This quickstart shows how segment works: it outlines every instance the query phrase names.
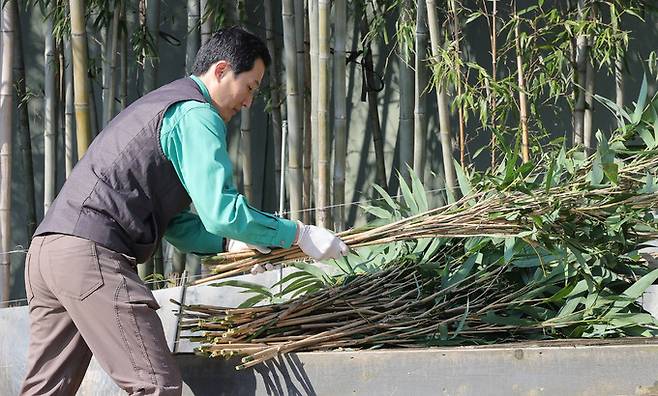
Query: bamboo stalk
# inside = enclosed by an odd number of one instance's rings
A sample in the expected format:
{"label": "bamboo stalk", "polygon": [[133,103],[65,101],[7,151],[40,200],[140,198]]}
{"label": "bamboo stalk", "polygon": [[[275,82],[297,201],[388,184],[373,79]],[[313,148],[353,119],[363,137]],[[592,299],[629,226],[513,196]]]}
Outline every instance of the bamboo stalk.
{"label": "bamboo stalk", "polygon": [[25,65],[23,53],[23,40],[21,32],[21,22],[18,7],[14,6],[10,8],[14,13],[13,20],[15,24],[15,32],[14,30],[16,48],[15,55],[14,77],[16,84],[16,94],[19,120],[18,125],[19,126],[18,141],[21,163],[23,167],[25,203],[27,212],[26,216],[27,240],[26,246],[29,246],[31,238],[36,228],[36,207],[34,185],[34,175],[32,157],[32,148],[28,109],[28,99],[26,95],[26,84]]}
{"label": "bamboo stalk", "polygon": [[201,23],[200,28],[200,44],[203,45],[211,39],[213,31],[213,19],[214,17],[212,8],[210,7],[209,0],[200,0]]}
{"label": "bamboo stalk", "polygon": [[297,220],[301,219],[303,179],[303,162],[302,153],[303,131],[301,123],[301,115],[299,107],[299,93],[297,83],[296,46],[296,40],[294,16],[294,5],[293,0],[284,0],[282,4],[282,13],[284,32],[284,61],[286,72],[286,84],[287,94],[286,101],[287,107],[288,143],[289,152],[288,161],[288,186],[290,201],[290,219]]}
{"label": "bamboo stalk", "polygon": [[[319,41],[318,8],[318,2],[314,0],[307,0],[309,43],[310,83],[310,109],[311,139],[316,142],[318,138],[318,103],[319,81],[318,75],[319,69]],[[318,148],[315,143],[311,149],[311,177],[313,181],[313,185],[307,193],[308,202],[311,207],[312,200],[311,195],[318,191],[317,170],[318,161],[313,160],[318,158]],[[309,216],[306,221],[314,221],[317,216]]]}
{"label": "bamboo stalk", "polygon": [[521,149],[523,162],[525,163],[529,162],[529,147],[528,124],[527,102],[525,80],[523,68],[523,61],[520,42],[520,20],[516,12],[516,0],[514,4],[515,34],[514,38],[516,53],[517,75],[517,79],[519,90],[519,106],[522,141]]}
{"label": "bamboo stalk", "polygon": [[375,82],[374,67],[372,57],[371,42],[366,40],[369,29],[368,16],[364,9],[364,13],[361,23],[361,29],[363,52],[363,59],[366,76],[364,80],[366,85],[368,107],[368,117],[371,124],[374,150],[375,154],[376,174],[375,179],[377,184],[387,191],[388,187],[384,157],[384,141],[379,118],[377,91],[373,88],[376,86]]}
{"label": "bamboo stalk", "polygon": [[89,96],[88,98],[89,87],[87,75],[88,68],[87,63],[87,44],[84,11],[84,0],[70,0],[71,36],[71,42],[73,58],[74,102],[76,121],[76,130],[78,159],[83,157],[91,141],[91,128],[89,108]]}
{"label": "bamboo stalk", "polygon": [[12,156],[12,137],[13,115],[15,107],[13,100],[13,86],[14,82],[13,69],[13,61],[16,43],[15,34],[15,18],[17,14],[15,10],[16,4],[14,0],[8,0],[1,5],[0,36],[2,42],[0,68],[0,234],[1,249],[0,256],[0,307],[6,307],[10,294],[11,280],[10,259],[9,252],[11,248],[11,192],[12,174],[11,170]]}
{"label": "bamboo stalk", "polygon": [[[450,5],[453,21],[453,37],[455,48],[456,56],[459,60],[458,66],[456,68],[456,72],[457,76],[456,81],[457,94],[460,99],[462,96],[462,70],[460,62],[461,58],[461,35],[459,21],[459,13],[457,9],[457,6],[454,0],[450,0]],[[466,150],[464,105],[458,104],[458,118],[459,136],[460,158],[460,163],[462,167],[466,166],[465,156]]]}
{"label": "bamboo stalk", "polygon": [[[447,97],[443,87],[440,86],[438,78],[437,83],[435,87],[439,114],[440,128],[440,135],[446,192],[452,201],[457,193],[457,188],[453,160],[450,121],[450,116],[447,103]],[[439,49],[441,45],[439,35],[439,24],[436,9],[435,0],[426,0],[427,10],[428,22],[432,52],[432,56],[437,60],[439,56]]]}
{"label": "bamboo stalk", "polygon": [[[279,75],[279,53],[276,49],[275,38],[273,31],[274,27],[274,13],[271,0],[265,0],[264,4],[264,8],[266,32],[266,42],[270,55],[272,58],[272,62],[269,68],[269,78],[272,131],[274,146],[275,180],[281,180],[282,165],[281,156],[282,145],[281,132],[281,110],[280,101],[281,101],[279,89],[280,84]],[[275,196],[280,197],[280,188],[278,183],[275,183]]]}
{"label": "bamboo stalk", "polygon": [[[304,28],[304,92],[303,97],[305,110],[303,119],[304,127],[304,142],[313,142],[313,133],[314,124],[317,129],[317,119],[315,125],[312,121],[312,114],[314,110],[311,91],[316,84],[311,78],[310,36],[309,15],[309,9],[308,0],[304,0],[304,8],[303,12]],[[314,212],[312,209],[312,195],[314,190],[313,165],[314,165],[313,156],[314,144],[305,144],[303,151],[304,174],[303,179],[302,206],[304,209],[302,216],[302,221],[306,224],[312,223],[314,218]]]}
{"label": "bamboo stalk", "polygon": [[425,93],[428,83],[428,72],[426,59],[427,53],[427,42],[428,38],[427,27],[427,18],[426,3],[420,0],[417,4],[416,29],[415,77],[415,95],[414,118],[414,164],[413,168],[415,173],[422,182],[424,179],[424,173],[426,165],[426,150],[427,130],[426,107],[427,102]]}
{"label": "bamboo stalk", "polygon": [[[145,7],[143,17],[147,32],[153,45],[152,53],[146,49],[142,55],[144,64],[143,67],[143,90],[144,94],[148,93],[156,88],[158,75],[159,61],[158,51],[160,15],[160,0],[141,0]],[[187,51],[186,53],[186,61],[187,59]]]}
{"label": "bamboo stalk", "polygon": [[187,27],[186,54],[185,61],[187,74],[190,74],[193,66],[196,54],[198,51],[200,43],[200,7],[199,0],[187,0]]}
{"label": "bamboo stalk", "polygon": [[318,188],[316,196],[316,225],[329,229],[332,223],[331,216],[331,180],[330,171],[331,161],[330,144],[331,138],[329,128],[329,97],[330,93],[329,76],[329,46],[330,24],[329,20],[330,10],[330,0],[318,0],[318,7],[318,105],[317,109],[318,115],[318,137],[316,142],[318,146]]}
{"label": "bamboo stalk", "polygon": [[128,88],[127,90],[128,82],[128,47],[129,25],[127,11],[127,6],[125,1],[123,1],[122,15],[125,28],[120,31],[120,75],[119,88],[120,110],[122,110],[126,108],[128,104]]}
{"label": "bamboo stalk", "polygon": [[108,79],[106,84],[107,88],[107,95],[104,99],[104,118],[103,125],[107,125],[114,116],[115,114],[115,103],[117,88],[117,80],[118,76],[117,65],[117,54],[119,50],[119,24],[122,18],[124,5],[123,4],[123,0],[118,0],[115,4],[116,11],[113,14],[112,23],[110,29],[109,56],[109,70]]}
{"label": "bamboo stalk", "polygon": [[[588,55],[587,52],[587,35],[580,33],[576,38],[576,49],[575,72],[576,81],[574,84],[574,89],[576,93],[576,101],[573,116],[573,145],[582,145],[584,142],[584,116],[586,103],[585,96],[585,91],[587,64]],[[578,0],[578,16],[581,21],[585,21],[585,0]]]}
{"label": "bamboo stalk", "polygon": [[[414,163],[414,79],[413,70],[411,66],[413,47],[409,49],[409,45],[404,38],[398,37],[399,66],[400,70],[399,75],[400,103],[399,124],[398,137],[399,135],[399,154],[400,158],[399,171],[407,185],[411,185],[411,177],[410,172]],[[412,24],[411,9],[412,11],[412,4],[410,0],[405,0],[400,7],[400,11],[399,24],[403,29]]]}
{"label": "bamboo stalk", "polygon": [[[493,6],[490,26],[491,30],[490,39],[491,47],[492,71],[491,78],[493,83],[496,84],[497,74],[497,34],[498,36],[497,27],[497,0],[492,0]],[[491,116],[491,149],[490,147],[491,155],[491,170],[495,169],[496,165],[496,136],[495,132],[496,128],[496,95],[495,90],[491,91],[489,104],[490,108],[489,112]],[[485,6],[486,11],[486,2],[484,2]]]}
{"label": "bamboo stalk", "polygon": [[65,153],[65,178],[69,177],[74,166],[75,162],[74,152],[75,126],[74,91],[73,90],[73,64],[71,42],[67,37],[64,41],[64,51],[65,63],[64,76],[65,94],[64,131],[65,135],[64,139]]}
{"label": "bamboo stalk", "polygon": [[44,75],[44,187],[44,214],[46,213],[55,197],[56,181],[56,150],[57,128],[57,86],[56,81],[58,73],[57,69],[56,56],[55,40],[53,32],[54,4],[50,4],[45,26]]}
{"label": "bamboo stalk", "polygon": [[348,135],[347,128],[346,71],[345,63],[347,24],[347,5],[345,0],[336,0],[334,4],[335,13],[334,26],[334,60],[333,64],[334,120],[334,146],[333,203],[334,207],[333,218],[333,230],[342,231],[345,227],[345,186]]}

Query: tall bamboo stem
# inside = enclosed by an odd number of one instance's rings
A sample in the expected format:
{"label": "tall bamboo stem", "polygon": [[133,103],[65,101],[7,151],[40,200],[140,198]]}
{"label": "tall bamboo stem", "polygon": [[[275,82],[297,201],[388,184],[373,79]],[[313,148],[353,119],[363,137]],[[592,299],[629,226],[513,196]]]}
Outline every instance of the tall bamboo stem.
{"label": "tall bamboo stem", "polygon": [[[587,35],[580,33],[576,39],[576,62],[575,67],[576,71],[575,75],[577,79],[573,89],[577,92],[575,106],[573,116],[573,145],[579,145],[584,143],[584,116],[586,103],[585,96],[585,90],[588,54],[587,53]],[[585,21],[585,0],[578,0],[578,16],[581,21]]]}
{"label": "tall bamboo stem", "polygon": [[56,179],[56,149],[57,127],[57,91],[56,87],[57,71],[55,41],[53,32],[54,16],[53,10],[55,5],[51,3],[48,9],[48,14],[45,25],[44,80],[44,191],[44,216],[55,197]]}
{"label": "tall bamboo stem", "polygon": [[0,62],[0,231],[1,235],[0,270],[0,306],[6,306],[10,296],[11,276],[10,257],[8,253],[11,249],[11,190],[12,174],[11,170],[12,156],[12,132],[14,107],[13,98],[13,60],[15,49],[15,24],[14,19],[17,13],[14,9],[16,5],[15,0],[9,0],[0,5],[2,9],[0,24],[0,36],[2,40],[2,58]]}
{"label": "tall bamboo stem", "polygon": [[[490,24],[491,32],[490,37],[492,66],[491,79],[494,84],[497,78],[497,34],[498,36],[497,27],[497,0],[492,0],[493,6],[491,22]],[[491,90],[489,105],[490,107],[489,112],[491,119],[491,144],[490,148],[491,154],[491,170],[495,169],[496,163],[496,136],[495,132],[496,126],[496,94],[495,90]],[[485,8],[486,6],[486,0],[485,2]]]}
{"label": "tall bamboo stem", "polygon": [[374,67],[372,57],[372,53],[370,41],[366,39],[369,27],[367,14],[364,9],[364,14],[361,23],[361,30],[363,50],[363,61],[366,75],[364,81],[366,85],[367,97],[369,110],[368,111],[368,117],[372,126],[372,130],[373,144],[375,153],[376,175],[376,183],[381,186],[384,190],[388,190],[386,171],[384,157],[384,146],[383,135],[381,130],[378,109],[377,91],[374,89],[375,85]]}
{"label": "tall bamboo stem", "polygon": [[331,217],[331,210],[329,207],[331,203],[331,193],[330,164],[331,160],[330,145],[331,138],[329,128],[329,97],[330,93],[329,76],[329,37],[330,31],[329,26],[330,4],[328,0],[318,0],[318,47],[319,51],[318,74],[318,138],[317,142],[318,146],[318,191],[316,197],[316,219],[317,225],[326,228],[332,226]]}
{"label": "tall bamboo stem", "polygon": [[75,123],[74,99],[73,84],[73,75],[72,52],[70,40],[67,38],[64,39],[64,50],[65,64],[64,75],[65,97],[64,126],[65,170],[65,175],[67,179],[70,175],[75,163],[74,153]]}
{"label": "tall bamboo stem", "polygon": [[[271,108],[272,132],[274,147],[275,177],[278,182],[281,178],[282,167],[281,156],[281,146],[282,142],[281,135],[281,120],[280,91],[279,87],[280,83],[279,76],[279,53],[276,48],[275,41],[275,37],[273,32],[274,26],[274,13],[271,0],[265,0],[264,4],[264,8],[266,32],[266,41],[269,52],[272,58],[272,62],[269,68],[270,104]],[[280,188],[279,183],[275,183],[275,196],[280,197]]]}
{"label": "tall bamboo stem", "polygon": [[[462,69],[460,64],[461,56],[461,32],[459,18],[459,14],[455,0],[450,0],[450,6],[453,22],[453,37],[455,49],[455,55],[458,61],[455,70],[457,75],[456,80],[457,95],[460,99],[463,93],[462,82]],[[465,158],[466,148],[464,107],[461,103],[457,105],[458,117],[459,137],[460,159],[460,163],[462,167],[466,166]]]}
{"label": "tall bamboo stem", "polygon": [[143,54],[144,69],[143,74],[143,90],[144,94],[148,93],[156,88],[159,64],[158,47],[159,38],[160,10],[160,0],[143,0],[145,5],[145,22],[148,34],[152,40],[154,54],[147,51]]}
{"label": "tall bamboo stem", "polygon": [[74,69],[74,102],[76,121],[77,150],[79,160],[85,154],[91,141],[91,128],[89,110],[89,96],[88,98],[89,87],[87,73],[88,73],[87,56],[87,43],[85,23],[84,0],[70,0],[71,34],[71,40]]}
{"label": "tall bamboo stem", "polygon": [[[452,151],[452,146],[450,126],[450,116],[447,101],[447,95],[438,80],[435,87],[437,98],[437,102],[439,114],[440,135],[446,191],[450,199],[454,199],[457,193]],[[435,0],[428,0],[426,2],[432,54],[436,60],[439,56],[439,49],[441,45],[439,34],[439,24],[436,9]]]}
{"label": "tall bamboo stem", "polygon": [[[616,105],[620,108],[624,108],[624,50],[621,44],[618,44],[615,53],[615,66],[614,70],[615,78],[615,91],[616,95],[615,98]],[[621,23],[621,18],[614,5],[610,5],[611,24],[615,34],[619,32]]]}
{"label": "tall bamboo stem", "polygon": [[200,22],[199,0],[187,0],[187,29],[186,52],[186,70],[187,74],[190,74],[194,63],[195,56],[198,51],[200,42],[200,29],[199,20]]}
{"label": "tall bamboo stem", "polygon": [[[583,127],[583,143],[586,153],[591,154],[593,149],[592,144],[593,121],[595,78],[593,66],[594,60],[591,55],[592,54],[593,38],[590,33],[587,38],[587,52],[589,55],[586,61],[585,94],[585,109]],[[590,14],[590,19],[594,21],[598,18],[598,6],[593,2]]]}
{"label": "tall bamboo stem", "polygon": [[[308,0],[308,4],[309,46],[310,77],[310,99],[311,109],[310,113],[311,133],[312,140],[316,142],[318,138],[318,92],[319,88],[318,67],[319,58],[318,57],[319,52],[318,15],[318,2],[315,0]],[[311,173],[312,175],[313,185],[308,195],[309,203],[311,202],[311,194],[318,191],[317,167],[319,163],[313,159],[318,158],[318,148],[315,143],[312,147],[312,160],[310,161],[312,165]],[[308,220],[315,219],[315,216],[309,216]]]}
{"label": "tall bamboo stem", "polygon": [[123,0],[118,0],[115,6],[116,9],[113,16],[110,31],[110,39],[108,57],[109,55],[109,72],[107,78],[107,97],[104,98],[104,126],[114,117],[115,111],[115,100],[117,89],[117,60],[117,53],[119,49],[119,24],[122,17]]}
{"label": "tall bamboo stem", "polygon": [[344,202],[345,204],[345,183],[347,148],[347,121],[346,80],[346,65],[345,60],[347,23],[347,5],[345,0],[335,0],[334,5],[335,12],[334,31],[333,91],[334,103],[334,141],[335,147],[334,154],[333,197],[334,210],[333,217],[334,222],[333,227],[335,231],[342,231],[345,227]]}
{"label": "tall bamboo stem", "polygon": [[[411,179],[410,170],[414,163],[414,140],[414,73],[411,66],[412,60],[412,50],[406,40],[400,37],[398,39],[400,76],[399,78],[400,100],[399,127],[399,140],[400,172],[407,184],[410,185]],[[406,0],[401,4],[400,11],[400,22],[401,26],[411,25],[412,21],[411,17],[412,7],[411,1]]]}
{"label": "tall bamboo stem", "polygon": [[15,56],[14,77],[16,84],[16,93],[18,105],[19,128],[18,140],[21,162],[23,169],[24,180],[22,184],[24,187],[26,209],[27,247],[36,228],[36,209],[31,139],[28,110],[28,103],[26,95],[26,87],[25,64],[23,54],[23,40],[21,32],[21,22],[18,7],[15,6],[10,8],[14,13],[13,19],[15,24],[15,39],[16,47]]}
{"label": "tall bamboo stem", "polygon": [[210,7],[209,6],[209,0],[200,0],[200,6],[201,16],[202,20],[200,28],[200,35],[201,45],[204,45],[212,36],[213,24],[213,20],[214,16]]}
{"label": "tall bamboo stem", "polygon": [[[314,84],[311,80],[310,36],[309,17],[309,0],[304,0],[304,8],[303,12],[304,26],[304,83],[303,98],[305,111],[303,116],[304,130],[304,142],[313,142],[313,124],[311,119],[312,115],[313,107],[311,95],[311,89]],[[302,215],[302,221],[307,224],[311,223],[314,216],[313,210],[311,208],[314,181],[313,174],[313,148],[316,146],[312,144],[305,144],[303,153],[304,173],[304,185],[302,198],[304,211]]]}
{"label": "tall bamboo stem", "polygon": [[297,83],[296,46],[294,15],[294,5],[293,0],[286,0],[282,2],[282,10],[284,37],[284,54],[286,73],[288,137],[289,157],[288,155],[289,167],[289,174],[290,218],[296,220],[301,219],[303,179],[302,137],[301,116],[299,105],[299,95]]}
{"label": "tall bamboo stem", "polygon": [[426,161],[426,148],[427,130],[426,107],[426,99],[425,90],[428,84],[428,72],[426,59],[428,39],[426,3],[420,0],[417,4],[416,29],[415,77],[415,96],[414,119],[414,171],[421,181],[424,180],[424,173]]}
{"label": "tall bamboo stem", "polygon": [[520,41],[520,21],[516,12],[516,0],[514,3],[514,16],[515,20],[514,24],[515,34],[514,38],[515,42],[517,73],[518,91],[519,98],[520,121],[522,133],[522,144],[521,148],[523,161],[525,163],[529,162],[529,148],[528,125],[527,102],[525,80],[523,69],[523,62]]}

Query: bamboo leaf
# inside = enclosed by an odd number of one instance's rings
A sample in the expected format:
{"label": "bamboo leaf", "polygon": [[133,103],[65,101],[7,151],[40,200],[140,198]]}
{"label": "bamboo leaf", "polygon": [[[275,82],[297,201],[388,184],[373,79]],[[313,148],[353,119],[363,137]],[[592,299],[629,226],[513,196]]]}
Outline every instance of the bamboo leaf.
{"label": "bamboo leaf", "polygon": [[230,280],[222,282],[209,284],[210,286],[217,287],[221,287],[228,286],[240,288],[265,296],[269,297],[273,297],[272,293],[270,292],[268,288],[262,285],[256,283],[238,280]]}
{"label": "bamboo leaf", "polygon": [[470,194],[472,190],[472,186],[469,179],[460,164],[454,159],[454,166],[455,170],[458,180],[459,186],[463,196],[471,195]]}
{"label": "bamboo leaf", "polygon": [[638,124],[640,122],[645,106],[647,97],[648,83],[646,76],[644,74],[642,83],[636,104],[634,112],[630,121],[634,124]]}
{"label": "bamboo leaf", "polygon": [[414,196],[406,182],[400,173],[398,173],[399,182],[404,201],[406,205],[410,210],[412,214],[420,214],[419,207],[414,198]]}
{"label": "bamboo leaf", "polygon": [[422,182],[419,178],[417,174],[409,167],[409,172],[411,179],[414,196],[420,212],[425,212],[429,210],[429,207],[427,199],[427,194],[424,186]]}

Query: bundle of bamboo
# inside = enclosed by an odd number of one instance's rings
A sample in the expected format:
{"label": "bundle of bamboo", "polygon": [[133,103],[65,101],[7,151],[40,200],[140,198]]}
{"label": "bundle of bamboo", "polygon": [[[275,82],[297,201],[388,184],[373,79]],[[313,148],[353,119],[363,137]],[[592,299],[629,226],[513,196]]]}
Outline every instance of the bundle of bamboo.
{"label": "bundle of bamboo", "polygon": [[[291,274],[280,283],[290,282],[276,297],[298,297],[281,304],[244,308],[227,308],[207,306],[184,306],[181,328],[194,332],[187,337],[203,343],[198,352],[210,356],[246,355],[240,368],[246,368],[286,352],[347,347],[419,346],[475,343],[479,344],[513,340],[576,337],[588,338],[658,334],[658,322],[634,301],[658,278],[658,271],[634,250],[639,244],[658,237],[658,227],[650,209],[658,206],[658,195],[653,180],[658,168],[658,160],[653,147],[632,150],[627,148],[622,137],[615,137],[609,142],[600,135],[598,152],[585,159],[581,152],[561,150],[556,157],[547,153],[546,161],[518,166],[511,161],[502,167],[500,177],[467,176],[457,167],[464,198],[443,208],[428,210],[425,194],[417,178],[412,178],[413,190],[401,179],[403,202],[395,202],[381,190],[383,205],[365,209],[380,220],[363,229],[344,232],[341,237],[355,252],[345,260],[344,273],[337,276],[319,275],[309,280],[309,270]],[[265,256],[252,253],[223,254],[209,260],[219,274],[196,283],[208,282],[247,270],[259,262],[283,263],[303,258],[302,252],[295,248],[279,250]],[[263,296],[250,300],[249,305],[264,300]],[[241,284],[231,281],[224,283],[235,287]],[[507,158],[518,158],[518,150]]]}

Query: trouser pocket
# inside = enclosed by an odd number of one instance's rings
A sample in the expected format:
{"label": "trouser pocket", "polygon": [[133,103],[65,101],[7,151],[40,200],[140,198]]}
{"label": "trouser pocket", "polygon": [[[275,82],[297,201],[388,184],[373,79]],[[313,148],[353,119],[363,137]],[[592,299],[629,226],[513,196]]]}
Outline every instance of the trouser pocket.
{"label": "trouser pocket", "polygon": [[24,278],[26,294],[27,303],[29,304],[32,300],[34,298],[34,294],[31,286],[30,273],[30,269],[31,253],[28,252],[26,256],[24,272]]}
{"label": "trouser pocket", "polygon": [[104,283],[99,261],[96,244],[91,241],[81,238],[70,236],[53,235],[53,241],[47,241],[52,236],[47,236],[44,242],[44,253],[49,259],[50,269],[54,286],[58,295],[76,299],[83,300],[102,287]]}

